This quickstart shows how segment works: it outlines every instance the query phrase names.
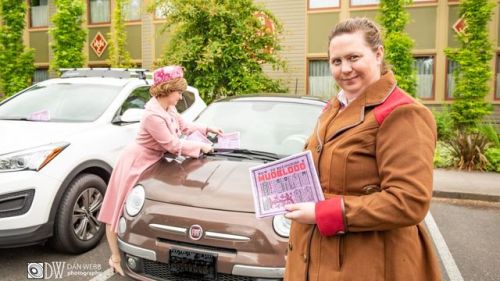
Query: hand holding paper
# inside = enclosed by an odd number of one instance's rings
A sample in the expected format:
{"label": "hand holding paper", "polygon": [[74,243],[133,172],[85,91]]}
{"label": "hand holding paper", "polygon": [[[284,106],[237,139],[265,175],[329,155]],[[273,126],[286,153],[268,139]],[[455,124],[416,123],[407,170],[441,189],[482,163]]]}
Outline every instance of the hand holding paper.
{"label": "hand holding paper", "polygon": [[232,149],[230,148],[239,149],[240,147],[240,132],[236,131],[238,132],[226,133],[220,134],[218,137],[218,142],[213,146],[216,148],[223,148]]}
{"label": "hand holding paper", "polygon": [[310,150],[301,153],[262,165],[250,168],[250,171],[256,216],[259,218],[287,213],[286,205],[299,213],[291,214],[292,217],[296,217],[305,222],[309,223],[311,216],[314,221],[314,203],[302,204],[296,203],[309,202],[316,202],[325,200],[320,185]]}
{"label": "hand holding paper", "polygon": [[202,133],[198,131],[194,131],[194,132],[187,136],[186,139],[186,140],[193,141],[201,142],[206,144],[213,145],[213,143],[205,137]]}
{"label": "hand holding paper", "polygon": [[315,212],[316,202],[305,202],[301,203],[293,204],[289,205],[285,205],[285,209],[289,212],[285,214],[286,218],[295,220],[300,223],[305,224],[315,224],[316,222],[316,217]]}

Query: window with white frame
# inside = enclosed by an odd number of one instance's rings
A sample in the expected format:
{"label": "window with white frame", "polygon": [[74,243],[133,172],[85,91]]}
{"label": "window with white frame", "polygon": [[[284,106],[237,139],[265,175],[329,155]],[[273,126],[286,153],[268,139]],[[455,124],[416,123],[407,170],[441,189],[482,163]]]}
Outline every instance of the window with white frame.
{"label": "window with white frame", "polygon": [[308,1],[309,5],[309,9],[313,9],[330,8],[339,7],[339,0],[310,0]]}
{"label": "window with white frame", "polygon": [[308,91],[309,95],[316,96],[329,97],[334,96],[338,93],[338,89],[330,71],[330,68],[327,60],[309,60],[309,74],[308,78],[309,84]]}
{"label": "window with white frame", "polygon": [[123,8],[124,14],[124,19],[127,21],[133,21],[140,20],[141,18],[141,0],[129,0]]}
{"label": "window with white frame", "polygon": [[[378,5],[380,4],[380,0],[351,0],[351,6],[363,6],[374,5]],[[438,0],[413,0],[413,3],[424,2],[433,2]]]}
{"label": "window with white frame", "polygon": [[31,0],[30,3],[31,23],[31,27],[37,27],[48,26],[48,0]]}
{"label": "window with white frame", "polygon": [[378,5],[380,2],[380,0],[351,0],[351,5],[354,6],[361,6],[374,5]]}
{"label": "window with white frame", "polygon": [[459,68],[459,64],[457,62],[450,59],[448,59],[447,66],[447,89],[446,98],[453,98],[453,93],[455,89],[455,82],[454,71]]}
{"label": "window with white frame", "polygon": [[90,15],[90,22],[91,24],[100,23],[109,23],[110,21],[110,0],[90,0],[90,7],[89,11]]}
{"label": "window with white frame", "polygon": [[496,61],[496,86],[495,97],[496,99],[500,99],[500,54],[497,54]]}
{"label": "window with white frame", "polygon": [[415,58],[414,62],[417,75],[417,85],[416,94],[418,98],[425,99],[431,99],[433,96],[434,69],[434,56],[420,56]]}

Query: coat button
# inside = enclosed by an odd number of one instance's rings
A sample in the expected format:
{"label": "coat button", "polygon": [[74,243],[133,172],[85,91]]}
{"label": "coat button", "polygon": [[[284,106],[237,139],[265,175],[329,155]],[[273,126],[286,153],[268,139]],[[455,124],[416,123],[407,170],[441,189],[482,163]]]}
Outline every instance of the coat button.
{"label": "coat button", "polygon": [[303,255],[303,259],[304,263],[307,263],[308,259],[309,258],[305,255]]}
{"label": "coat button", "polygon": [[320,153],[322,149],[322,146],[321,145],[317,145],[316,149],[317,153]]}

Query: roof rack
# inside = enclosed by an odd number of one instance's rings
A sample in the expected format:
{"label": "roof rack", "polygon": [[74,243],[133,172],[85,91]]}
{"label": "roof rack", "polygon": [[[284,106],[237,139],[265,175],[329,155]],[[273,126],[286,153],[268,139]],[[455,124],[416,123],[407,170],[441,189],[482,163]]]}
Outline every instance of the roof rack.
{"label": "roof rack", "polygon": [[108,77],[122,79],[133,78],[137,78],[146,80],[150,74],[147,69],[129,68],[68,68],[61,68],[61,78],[87,77]]}

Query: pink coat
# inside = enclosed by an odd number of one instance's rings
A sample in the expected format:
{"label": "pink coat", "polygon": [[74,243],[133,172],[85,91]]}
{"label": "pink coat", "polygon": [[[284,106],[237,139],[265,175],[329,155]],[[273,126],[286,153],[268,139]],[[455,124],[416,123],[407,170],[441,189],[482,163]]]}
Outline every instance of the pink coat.
{"label": "pink coat", "polygon": [[128,193],[136,183],[141,174],[149,167],[163,157],[164,153],[168,152],[177,155],[196,157],[200,155],[202,143],[180,139],[181,134],[187,135],[197,130],[206,135],[207,128],[184,121],[174,108],[165,111],[154,97],[146,105],[146,110],[141,122],[140,128],[135,142],[127,146],[121,154],[111,176],[103,202],[98,218],[99,221],[111,225],[116,233],[118,220],[122,213],[125,199]]}

